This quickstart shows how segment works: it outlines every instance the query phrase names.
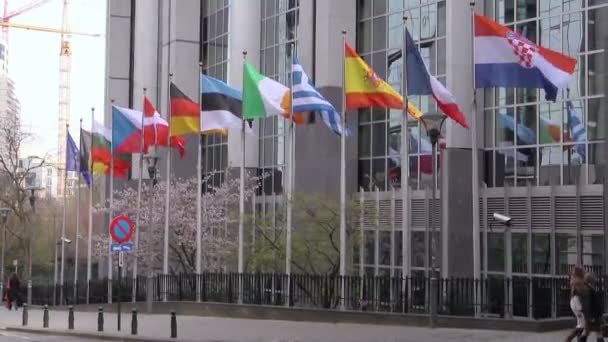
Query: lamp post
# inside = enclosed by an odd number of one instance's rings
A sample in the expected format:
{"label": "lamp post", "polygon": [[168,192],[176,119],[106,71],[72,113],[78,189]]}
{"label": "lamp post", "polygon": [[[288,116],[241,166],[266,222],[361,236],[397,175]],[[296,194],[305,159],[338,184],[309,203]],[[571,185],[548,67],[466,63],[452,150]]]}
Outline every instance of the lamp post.
{"label": "lamp post", "polygon": [[431,237],[430,242],[431,246],[427,246],[429,255],[429,260],[431,261],[430,294],[430,309],[429,322],[431,327],[435,327],[438,308],[438,284],[439,276],[437,266],[438,251],[437,253],[439,235],[436,228],[435,212],[436,200],[437,178],[437,143],[441,134],[441,130],[447,116],[439,113],[429,113],[422,116],[425,127],[432,146],[432,197],[430,217],[430,225]]}
{"label": "lamp post", "polygon": [[[62,243],[70,244],[71,240],[64,237],[61,237],[55,241],[55,245],[54,268],[54,283],[53,300],[53,304],[56,305],[56,298],[57,298],[56,294],[56,290],[58,282],[58,247],[62,245]],[[61,263],[63,264],[64,262],[64,258],[62,258]],[[64,290],[60,289],[61,293]],[[63,300],[61,297],[61,301]]]}
{"label": "lamp post", "polygon": [[4,282],[5,258],[6,233],[6,226],[8,221],[8,217],[11,209],[7,208],[0,208],[0,221],[2,225],[2,243],[1,247],[0,266],[0,293],[4,294],[4,285],[3,280]]}

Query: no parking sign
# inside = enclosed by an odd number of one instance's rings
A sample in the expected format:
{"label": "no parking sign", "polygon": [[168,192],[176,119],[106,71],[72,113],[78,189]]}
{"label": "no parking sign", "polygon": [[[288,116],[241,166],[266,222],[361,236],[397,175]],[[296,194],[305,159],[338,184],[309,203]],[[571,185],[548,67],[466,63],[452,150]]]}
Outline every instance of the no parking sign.
{"label": "no parking sign", "polygon": [[111,222],[109,226],[109,232],[114,242],[111,246],[111,250],[115,252],[127,252],[133,250],[133,244],[129,242],[133,235],[134,231],[134,227],[133,223],[127,216],[123,215],[119,215],[114,218]]}

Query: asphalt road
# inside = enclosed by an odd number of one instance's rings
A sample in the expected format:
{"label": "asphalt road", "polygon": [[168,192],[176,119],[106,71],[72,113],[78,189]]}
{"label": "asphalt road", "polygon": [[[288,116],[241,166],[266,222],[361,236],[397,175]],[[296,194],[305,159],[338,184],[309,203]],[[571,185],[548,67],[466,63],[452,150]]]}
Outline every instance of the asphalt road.
{"label": "asphalt road", "polygon": [[73,337],[58,336],[35,334],[29,334],[14,332],[0,331],[0,342],[21,342],[54,341],[64,341],[71,342],[82,341],[97,342],[101,342],[101,340],[89,339],[85,339],[81,337]]}

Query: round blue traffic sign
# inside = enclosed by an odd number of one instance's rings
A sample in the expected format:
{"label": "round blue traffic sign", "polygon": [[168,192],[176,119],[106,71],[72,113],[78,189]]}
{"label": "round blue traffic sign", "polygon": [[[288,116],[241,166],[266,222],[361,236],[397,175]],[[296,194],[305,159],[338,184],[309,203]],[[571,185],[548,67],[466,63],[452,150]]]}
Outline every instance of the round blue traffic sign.
{"label": "round blue traffic sign", "polygon": [[134,226],[132,221],[127,217],[123,215],[119,215],[112,220],[109,227],[109,231],[112,238],[115,242],[119,243],[123,243],[129,241],[133,235],[134,231]]}

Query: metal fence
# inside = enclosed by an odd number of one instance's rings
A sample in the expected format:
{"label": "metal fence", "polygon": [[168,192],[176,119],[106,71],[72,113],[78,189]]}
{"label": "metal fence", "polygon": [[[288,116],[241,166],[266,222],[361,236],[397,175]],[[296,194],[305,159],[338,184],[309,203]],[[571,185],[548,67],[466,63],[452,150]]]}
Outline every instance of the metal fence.
{"label": "metal fence", "polygon": [[[203,273],[192,274],[158,275],[133,279],[91,281],[89,303],[107,303],[111,293],[113,303],[119,300],[126,302],[151,300],[156,301],[198,301],[224,303],[238,303],[258,305],[271,305],[321,309],[340,309],[342,302],[346,310],[378,312],[429,314],[431,279],[423,277],[398,278],[295,274],[289,275],[273,273]],[[437,293],[438,313],[444,315],[467,316],[482,315],[488,317],[546,319],[571,316],[569,303],[570,295],[568,278],[489,277],[484,279],[458,278],[439,279]],[[61,288],[50,285],[34,285],[32,289],[32,304],[61,304]],[[63,304],[86,304],[86,283],[78,283],[74,292],[74,284],[63,285]],[[600,278],[597,287],[603,290],[608,282],[608,278]],[[342,285],[344,286],[345,298],[340,298]]]}

